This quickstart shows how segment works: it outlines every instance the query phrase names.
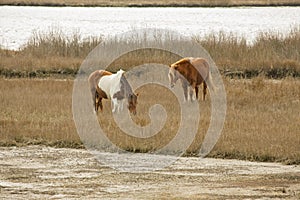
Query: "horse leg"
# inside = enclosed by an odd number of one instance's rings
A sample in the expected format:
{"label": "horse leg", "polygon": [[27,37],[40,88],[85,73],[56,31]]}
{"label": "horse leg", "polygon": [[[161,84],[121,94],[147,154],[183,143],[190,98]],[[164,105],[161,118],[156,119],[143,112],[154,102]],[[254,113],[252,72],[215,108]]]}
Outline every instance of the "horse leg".
{"label": "horse leg", "polygon": [[124,99],[120,100],[120,104],[119,102],[120,107],[119,107],[121,112],[122,110],[123,112],[123,109]]}
{"label": "horse leg", "polygon": [[190,85],[188,88],[188,100],[190,100],[192,102],[194,100],[193,95],[194,91],[192,87]]}
{"label": "horse leg", "polygon": [[117,106],[118,104],[118,110],[116,110],[120,113],[123,109],[123,99],[121,100],[116,101],[118,102]]}
{"label": "horse leg", "polygon": [[117,108],[117,110],[118,114],[121,110],[121,100],[117,100],[118,103],[116,104],[118,105]]}
{"label": "horse leg", "polygon": [[98,112],[99,102],[99,95],[97,91],[95,93],[94,103],[96,114]]}
{"label": "horse leg", "polygon": [[193,84],[190,86],[195,90],[196,100],[198,100],[198,87],[194,81]]}
{"label": "horse leg", "polygon": [[96,113],[98,110],[98,105],[96,104],[98,104],[97,100],[98,98],[98,94],[96,90],[92,90],[92,94],[94,94],[93,101],[93,105]]}
{"label": "horse leg", "polygon": [[103,109],[102,98],[99,97],[99,106],[101,111],[103,111]]}
{"label": "horse leg", "polygon": [[182,82],[182,86],[184,93],[184,102],[188,101],[188,84],[184,82]]}
{"label": "horse leg", "polygon": [[195,90],[196,100],[198,100],[198,95],[199,89],[196,85]]}
{"label": "horse leg", "polygon": [[118,106],[118,102],[117,98],[112,98],[112,104],[113,108],[112,111],[114,114],[116,111]]}
{"label": "horse leg", "polygon": [[207,93],[207,85],[204,81],[203,84],[203,101],[205,101],[205,97]]}

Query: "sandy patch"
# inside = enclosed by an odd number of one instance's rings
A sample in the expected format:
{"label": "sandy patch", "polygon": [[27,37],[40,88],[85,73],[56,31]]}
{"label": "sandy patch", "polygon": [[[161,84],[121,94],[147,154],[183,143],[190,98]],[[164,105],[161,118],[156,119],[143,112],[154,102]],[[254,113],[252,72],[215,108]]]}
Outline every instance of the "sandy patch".
{"label": "sandy patch", "polygon": [[[244,198],[251,199],[262,199],[275,198],[300,199],[300,166],[284,165],[277,163],[263,163],[233,160],[213,159],[209,158],[203,159],[192,157],[182,157],[170,166],[161,170],[141,173],[121,172],[102,165],[85,149],[74,149],[54,148],[42,146],[30,146],[26,147],[0,147],[0,199],[75,199],[79,198],[90,199],[168,199],[172,198],[207,199],[225,198],[230,199]],[[137,154],[135,159],[144,159],[148,157],[143,154]],[[114,157],[107,152],[106,156]]]}

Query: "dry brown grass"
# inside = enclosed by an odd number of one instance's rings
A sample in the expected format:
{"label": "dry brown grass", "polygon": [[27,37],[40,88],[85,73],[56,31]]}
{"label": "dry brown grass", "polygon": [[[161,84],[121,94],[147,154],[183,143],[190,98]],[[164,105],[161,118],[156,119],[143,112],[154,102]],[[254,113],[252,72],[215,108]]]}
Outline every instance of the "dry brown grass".
{"label": "dry brown grass", "polygon": [[[213,35],[198,40],[210,53],[221,71],[232,71],[241,70],[244,74],[248,71],[260,76],[253,79],[224,79],[227,95],[228,110],[223,134],[210,156],[266,161],[284,161],[290,163],[300,163],[300,132],[299,128],[300,84],[299,79],[290,77],[299,77],[300,67],[300,28],[294,28],[289,35],[284,37],[279,34],[264,33],[251,45],[246,44],[244,39],[240,39],[234,36],[221,33],[217,36]],[[69,147],[81,147],[81,143],[75,128],[71,110],[73,81],[60,79],[6,79],[0,78],[0,113],[0,140],[3,145],[43,144]],[[9,77],[9,73],[15,73],[14,77],[21,77],[24,71],[24,77],[42,77],[52,73],[70,74],[69,78],[73,78],[84,58],[101,40],[92,38],[81,43],[78,34],[70,38],[60,33],[55,32],[48,34],[36,34],[21,51],[14,52],[1,49],[0,54],[0,70],[2,75]],[[122,133],[111,118],[110,105],[108,101],[104,102],[105,110],[99,116],[99,121],[103,126],[111,140],[123,149],[142,152],[154,150],[163,146],[174,137],[179,119],[179,112],[172,94],[165,89],[156,87],[142,88],[139,96],[138,115],[133,119],[137,124],[144,125],[149,123],[148,112],[149,106],[160,102],[168,112],[168,120],[163,130],[158,134],[148,139],[133,138]],[[166,51],[147,49],[130,53],[122,56],[111,64],[110,69],[114,71],[120,66],[125,69],[149,62],[169,64],[179,59],[172,56]],[[197,136],[187,152],[192,155],[197,152],[202,141],[209,124],[210,112],[210,101],[200,102],[200,108],[202,113]],[[278,74],[288,78],[277,81],[266,79],[262,75],[273,77],[273,70]]]}
{"label": "dry brown grass", "polygon": [[3,145],[28,144],[38,144],[40,143],[58,145],[66,142],[69,144],[78,143],[80,142],[76,132],[72,118],[71,102],[72,102],[71,94],[73,83],[73,81],[68,80],[64,81],[50,80],[41,80],[13,79],[7,80],[1,79],[0,81],[1,117],[0,121],[1,143]]}
{"label": "dry brown grass", "polygon": [[[300,80],[291,78],[275,81],[260,77],[255,79],[245,80],[224,79],[227,96],[227,115],[222,135],[210,156],[226,158],[234,158],[265,161],[282,161],[290,163],[300,163],[300,130],[299,126],[300,90]],[[75,128],[71,108],[73,80],[33,79],[0,79],[0,126],[0,137],[1,145],[42,144],[75,147],[80,146],[80,141]],[[166,108],[169,117],[167,123],[162,132],[147,140],[129,137],[119,130],[111,119],[109,101],[104,102],[105,109],[99,116],[99,121],[106,130],[110,139],[123,149],[143,152],[155,149],[167,143],[174,135],[178,118],[178,110],[176,102],[170,92],[162,88],[155,88],[151,86],[140,90],[138,114],[134,119],[139,125],[146,125],[149,121],[147,113],[149,106],[159,102]],[[209,124],[210,106],[209,101],[199,103],[202,114],[199,127],[201,127],[194,142],[188,150],[191,155],[197,151]]]}
{"label": "dry brown grass", "polygon": [[88,0],[84,1],[80,0],[3,0],[0,4],[5,5],[24,5],[57,6],[210,6],[208,7],[215,6],[261,6],[296,5],[300,4],[298,0],[248,0],[209,0],[211,1],[203,0],[187,0],[183,1],[173,0],[155,0],[150,1],[142,0],[117,0],[113,1],[103,0]]}
{"label": "dry brown grass", "polygon": [[[245,38],[241,38],[233,34],[228,34],[222,33],[208,35],[202,38],[195,36],[195,40],[205,48],[210,54],[221,72],[230,76],[254,77],[259,75],[263,75],[270,78],[281,78],[289,76],[296,77],[300,77],[300,27],[298,26],[291,29],[289,34],[285,35],[278,33],[264,32],[260,34],[252,44],[248,44]],[[104,38],[83,38],[75,32],[73,36],[66,36],[59,30],[54,29],[49,32],[43,33],[34,33],[26,45],[18,51],[11,51],[0,48],[0,75],[7,77],[40,77],[49,76],[52,74],[60,74],[72,76],[74,77],[82,62],[93,48],[94,49]],[[125,63],[122,60],[122,64],[129,68],[136,65],[136,63],[144,63],[152,57],[169,64],[176,60],[165,60],[165,57],[171,57],[165,52],[149,52],[145,50],[145,54],[141,51],[126,58]],[[178,43],[181,41],[173,41]],[[152,54],[156,56],[148,56]]]}
{"label": "dry brown grass", "polygon": [[220,154],[221,157],[244,157],[248,159],[259,160],[263,161],[268,160],[296,160],[299,164],[300,152],[300,129],[299,125],[300,121],[299,115],[300,101],[300,84],[299,79],[290,79],[278,81],[265,79],[260,77],[254,79],[241,81],[230,80],[226,80],[227,102],[227,115],[223,134],[212,155]]}
{"label": "dry brown grass", "polygon": [[82,38],[79,33],[75,33],[71,36],[66,36],[60,29],[54,28],[45,33],[39,32],[34,32],[26,44],[18,51],[12,51],[4,49],[0,49],[0,57],[1,59],[0,70],[9,77],[11,75],[17,77],[25,77],[29,76],[30,72],[40,72],[40,76],[54,73],[66,72],[74,76],[82,62],[89,52],[94,48],[102,41],[102,37],[96,37]]}
{"label": "dry brown grass", "polygon": [[268,77],[275,78],[281,78],[287,76],[300,76],[300,27],[293,27],[287,35],[285,35],[279,33],[265,32],[261,32],[252,44],[248,44],[245,38],[236,36],[235,34],[226,34],[222,32],[218,34],[210,34],[203,38],[195,38],[210,54],[219,68],[225,72],[243,72],[243,75],[250,77],[262,74]]}

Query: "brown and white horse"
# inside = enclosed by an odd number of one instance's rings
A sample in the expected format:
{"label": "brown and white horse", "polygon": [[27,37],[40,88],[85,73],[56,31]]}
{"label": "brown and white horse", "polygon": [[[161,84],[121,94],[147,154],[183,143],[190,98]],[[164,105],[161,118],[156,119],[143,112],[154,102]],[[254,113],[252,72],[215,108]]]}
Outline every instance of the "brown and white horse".
{"label": "brown and white horse", "polygon": [[101,112],[103,109],[102,100],[103,98],[107,99],[107,95],[98,87],[98,83],[101,77],[108,75],[111,75],[112,73],[108,71],[102,70],[97,70],[93,72],[92,72],[89,77],[88,80],[90,88],[90,89],[92,96],[94,108],[97,113],[98,110],[100,106]]}
{"label": "brown and white horse", "polygon": [[[136,113],[137,97],[138,95],[133,93],[132,89],[124,75],[123,76],[124,71],[120,69],[119,73],[114,74],[108,71],[102,70],[97,70],[90,74],[88,81],[90,86],[90,90],[92,95],[94,108],[95,108],[95,112],[99,112],[98,111],[99,106],[101,111],[103,110],[102,99],[111,99],[113,104],[113,112],[121,110],[123,107],[124,100],[126,97],[128,104],[128,108],[131,113],[135,115]],[[101,84],[99,83],[101,79]]]}
{"label": "brown and white horse", "polygon": [[205,59],[201,58],[184,58],[170,65],[168,76],[169,78],[171,88],[172,86],[173,88],[176,83],[178,79],[180,79],[184,92],[184,97],[185,101],[189,100],[193,101],[193,93],[195,90],[196,98],[197,100],[198,98],[198,88],[203,82],[203,100],[205,100],[205,97],[207,93],[207,86],[208,86],[210,90],[214,91],[214,86],[211,77],[211,75],[208,62]]}

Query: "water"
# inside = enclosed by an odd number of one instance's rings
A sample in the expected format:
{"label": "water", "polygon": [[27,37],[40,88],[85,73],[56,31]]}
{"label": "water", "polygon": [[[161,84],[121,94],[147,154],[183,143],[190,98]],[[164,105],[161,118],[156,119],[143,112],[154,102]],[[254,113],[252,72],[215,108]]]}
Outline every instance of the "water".
{"label": "water", "polygon": [[262,7],[218,8],[112,8],[90,7],[32,7],[0,6],[0,45],[5,48],[12,49],[17,49],[27,42],[34,31],[41,31],[46,32],[54,28],[58,28],[68,35],[79,33],[84,37],[92,36],[109,35],[125,32],[132,29],[145,28],[161,28],[174,30],[185,35],[195,35],[202,36],[209,33],[213,33],[221,31],[227,32],[232,32],[240,36],[245,36],[248,41],[252,41],[260,31],[270,31],[286,33],[293,27],[300,24],[300,7]]}

